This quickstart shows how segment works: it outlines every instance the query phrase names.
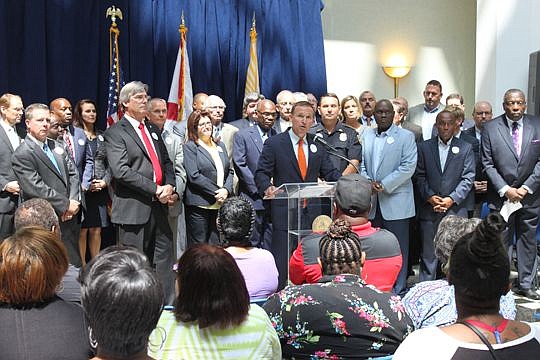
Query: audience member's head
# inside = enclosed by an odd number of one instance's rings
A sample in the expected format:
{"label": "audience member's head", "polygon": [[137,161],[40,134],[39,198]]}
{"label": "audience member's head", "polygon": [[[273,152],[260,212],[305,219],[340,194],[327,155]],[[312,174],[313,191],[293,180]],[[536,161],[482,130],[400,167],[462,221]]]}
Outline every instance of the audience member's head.
{"label": "audience member's head", "polygon": [[244,97],[243,104],[243,108],[242,117],[254,121],[257,119],[257,114],[256,112],[257,106],[260,101],[265,99],[265,96],[257,92],[250,92]]}
{"label": "audience member's head", "polygon": [[394,115],[393,122],[396,125],[400,125],[404,119],[405,115],[404,109],[402,104],[399,100],[395,99],[391,100],[393,107],[394,111]]}
{"label": "audience member's head", "polygon": [[213,126],[219,126],[224,118],[224,114],[226,107],[225,103],[222,98],[216,95],[209,95],[206,101],[206,109],[212,122]]}
{"label": "audience member's head", "polygon": [[318,111],[322,121],[326,123],[332,124],[337,122],[340,112],[340,104],[339,99],[337,95],[333,93],[327,93],[322,95],[319,102],[319,106]]}
{"label": "audience member's head", "polygon": [[492,107],[490,103],[486,101],[480,101],[474,104],[473,113],[472,115],[477,129],[482,129],[484,123],[492,119],[493,115],[492,111]]}
{"label": "audience member's head", "polygon": [[358,217],[362,217],[367,218],[371,207],[371,199],[372,189],[371,182],[360,174],[352,174],[340,177],[335,186],[334,196],[335,212],[335,219],[344,215],[355,218]]}
{"label": "audience member's head", "polygon": [[348,123],[353,122],[358,122],[360,115],[360,104],[357,98],[353,95],[346,95],[341,101],[341,112],[343,120]]}
{"label": "audience member's head", "polygon": [[0,118],[7,122],[11,126],[21,122],[24,111],[22,100],[20,96],[8,93],[4,93],[0,98]]}
{"label": "audience member's head", "polygon": [[97,255],[81,272],[80,279],[82,286],[82,303],[86,319],[91,330],[92,340],[97,342],[98,355],[103,354],[119,359],[130,359],[135,355],[146,352],[149,335],[156,326],[162,311],[163,303],[163,293],[161,285],[145,256],[133,248],[114,246],[106,249]]}
{"label": "audience member's head", "polygon": [[525,96],[522,90],[516,89],[510,89],[505,92],[504,97],[503,104],[503,108],[507,117],[513,121],[517,121],[522,118],[527,106]]}
{"label": "audience member's head", "polygon": [[407,100],[406,98],[402,96],[399,96],[393,100],[397,101],[401,105],[403,109],[404,117],[403,121],[405,120],[408,113],[408,109],[409,105]]}
{"label": "audience member's head", "polygon": [[28,134],[29,134],[39,141],[44,143],[47,137],[50,126],[50,116],[49,109],[46,104],[35,103],[28,106],[25,110],[25,121]]}
{"label": "audience member's head", "polygon": [[[209,113],[205,110],[201,111],[197,110],[191,113],[187,121],[187,125],[188,139],[196,142],[199,138],[199,124],[202,118],[206,120],[210,119]],[[210,126],[213,126],[211,120],[210,121]]]}
{"label": "audience member's head", "polygon": [[253,231],[255,220],[255,212],[253,207],[250,202],[240,197],[232,197],[225,200],[225,201],[218,211],[217,222],[217,228],[223,242],[228,245],[232,246],[251,247],[250,237]]}
{"label": "audience member's head", "polygon": [[394,108],[391,102],[387,99],[384,99],[377,101],[374,110],[374,114],[375,120],[377,124],[377,130],[379,134],[387,130],[392,126],[394,119]]}
{"label": "audience member's head", "polygon": [[327,232],[320,240],[319,246],[322,271],[324,275],[331,275],[350,274],[361,275],[361,269],[364,261],[365,255],[362,251],[361,241],[356,233],[352,231],[350,224],[346,221],[341,219],[336,219],[330,226]]}
{"label": "audience member's head", "polygon": [[309,103],[307,96],[304,92],[295,92],[293,93],[295,101],[295,102],[304,101],[308,101]]}
{"label": "audience member's head", "polygon": [[176,300],[174,313],[177,321],[184,322],[197,322],[201,330],[211,326],[222,328],[240,325],[247,317],[249,309],[249,294],[243,276],[234,259],[229,253],[222,248],[206,244],[201,244],[189,247],[177,262],[177,283],[178,295]]}
{"label": "audience member's head", "polygon": [[40,198],[34,198],[23,202],[18,207],[14,215],[14,226],[16,230],[29,226],[39,226],[45,229],[60,234],[59,220],[51,204],[47,200]]}
{"label": "audience member's head", "polygon": [[82,99],[77,102],[73,112],[73,122],[74,126],[82,127],[84,128],[86,124],[91,124],[91,126],[95,126],[97,112],[97,108],[96,104],[93,100],[89,99]]}
{"label": "audience member's head", "polygon": [[455,116],[451,111],[443,110],[437,114],[436,119],[435,126],[438,132],[438,137],[446,144],[450,140],[451,140],[454,135],[459,127],[456,120]]}
{"label": "audience member's head", "polygon": [[282,119],[288,121],[291,114],[293,105],[296,103],[294,95],[291,91],[287,90],[283,90],[277,94],[276,101],[276,107]]}
{"label": "audience member's head", "polygon": [[56,141],[57,140],[61,138],[66,130],[61,124],[58,118],[55,114],[51,113],[50,114],[50,123],[47,135],[48,138]]}
{"label": "audience member's head", "polygon": [[477,227],[474,232],[467,234],[458,240],[451,253],[448,277],[449,283],[455,286],[456,304],[459,318],[464,318],[472,315],[498,313],[500,297],[508,292],[509,284],[510,266],[506,247],[502,244],[501,235],[506,225],[501,215],[497,213],[490,213]]}
{"label": "audience member's head", "polygon": [[68,261],[66,249],[56,234],[41,227],[25,227],[18,230],[11,236],[3,240],[0,246],[0,301],[13,306],[25,308],[38,305],[54,297],[58,286],[67,270],[68,266]]}
{"label": "audience member's head", "polygon": [[50,102],[50,112],[55,114],[62,126],[66,127],[70,125],[73,121],[72,116],[72,108],[71,104],[67,99],[63,98],[57,98]]}
{"label": "audience member's head", "polygon": [[274,124],[275,120],[277,116],[277,112],[275,104],[270,99],[265,99],[258,102],[257,107],[257,122],[263,131],[267,131],[271,129]]}
{"label": "audience member's head", "polygon": [[312,93],[308,93],[306,94],[307,100],[312,106],[315,112],[317,111],[318,103],[316,96]]}
{"label": "audience member's head", "polygon": [[311,106],[307,101],[303,101],[294,104],[291,112],[290,119],[292,127],[292,131],[299,137],[302,138],[308,133],[314,122],[315,115]]}
{"label": "audience member's head", "polygon": [[139,121],[141,121],[145,118],[147,113],[148,89],[148,85],[145,84],[139,81],[132,81],[123,86],[120,91],[119,98],[119,102],[122,106],[122,108],[126,114]]}
{"label": "audience member's head", "polygon": [[194,95],[193,100],[193,106],[192,104],[193,111],[198,110],[200,111],[201,110],[205,109],[206,105],[206,101],[208,97],[208,95],[204,93],[198,93]]}
{"label": "audience member's head", "polygon": [[374,112],[376,101],[376,97],[371,91],[367,90],[361,93],[359,97],[359,101],[362,109],[362,114],[366,117],[368,118],[372,116]]}
{"label": "audience member's head", "polygon": [[151,98],[147,105],[148,109],[148,120],[157,127],[161,130],[163,130],[165,124],[167,119],[167,104],[165,100],[160,98]]}
{"label": "audience member's head", "polygon": [[470,219],[461,217],[454,215],[448,215],[441,220],[434,239],[435,250],[435,254],[444,272],[447,273],[450,255],[457,241],[462,237],[474,231],[477,226],[482,220],[475,218]]}
{"label": "audience member's head", "polygon": [[440,82],[436,80],[430,80],[426,85],[423,94],[425,102],[425,105],[428,110],[432,110],[439,106],[442,95],[442,86]]}
{"label": "audience member's head", "polygon": [[459,129],[463,123],[464,121],[465,114],[461,107],[454,105],[447,105],[444,110],[453,113],[454,116],[456,120],[457,125],[457,129]]}
{"label": "audience member's head", "polygon": [[457,93],[452,93],[446,97],[446,106],[455,106],[459,107],[462,111],[465,111],[464,100],[463,96],[461,94]]}

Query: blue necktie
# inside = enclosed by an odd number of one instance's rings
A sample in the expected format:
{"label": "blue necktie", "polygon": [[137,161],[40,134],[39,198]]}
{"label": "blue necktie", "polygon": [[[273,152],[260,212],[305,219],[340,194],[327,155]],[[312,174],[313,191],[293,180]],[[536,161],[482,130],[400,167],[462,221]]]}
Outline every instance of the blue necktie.
{"label": "blue necktie", "polygon": [[49,147],[45,142],[43,145],[43,150],[47,156],[53,164],[57,170],[60,175],[61,173],[58,164],[54,156],[54,155]]}

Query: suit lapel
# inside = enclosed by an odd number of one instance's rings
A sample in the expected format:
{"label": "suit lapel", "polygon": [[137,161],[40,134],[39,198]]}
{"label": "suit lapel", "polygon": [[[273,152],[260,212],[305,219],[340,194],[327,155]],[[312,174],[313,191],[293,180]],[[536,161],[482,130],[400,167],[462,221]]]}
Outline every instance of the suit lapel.
{"label": "suit lapel", "polygon": [[[448,168],[449,165],[456,155],[452,150],[452,148],[457,147],[459,152],[461,149],[455,143],[457,139],[454,136],[451,141],[450,146],[448,150],[447,158],[446,158],[444,170],[441,172],[444,174]],[[437,153],[438,155],[438,150]],[[440,165],[440,160],[439,163]]]}
{"label": "suit lapel", "polygon": [[143,143],[140,138],[131,124],[127,119],[123,118],[123,120],[122,118],[118,124],[122,127],[122,128],[135,142],[140,148],[147,158],[150,159],[145,147]]}
{"label": "suit lapel", "polygon": [[497,128],[501,137],[511,151],[515,158],[519,161],[519,158],[516,152],[513,144],[513,140],[510,134],[510,129],[508,125],[507,121],[504,115],[501,115],[500,120],[501,124]]}
{"label": "suit lapel", "polygon": [[[206,157],[211,164],[215,167],[215,164],[212,158],[212,157],[208,151],[202,146],[196,143],[198,151],[205,157]],[[220,146],[218,145],[217,145],[218,147]],[[221,154],[220,157],[221,159]]]}
{"label": "suit lapel", "polygon": [[[299,178],[302,179],[301,173],[298,165],[298,161],[294,151],[293,145],[289,135],[288,131],[284,132],[281,140],[281,144],[282,148],[286,150],[289,153],[287,157],[291,160],[291,165],[295,170],[297,173]],[[308,171],[309,169],[309,163],[308,165]]]}
{"label": "suit lapel", "polygon": [[433,137],[433,141],[431,141],[431,150],[433,154],[433,156],[435,160],[435,164],[440,174],[444,173],[443,172],[442,168],[441,168],[439,152],[438,145],[438,137],[434,138]]}
{"label": "suit lapel", "polygon": [[534,130],[530,122],[532,120],[526,116],[524,116],[523,121],[522,139],[521,148],[520,159],[525,157],[522,155],[526,154],[526,151],[529,145],[531,144]]}
{"label": "suit lapel", "polygon": [[[25,142],[29,148],[36,156],[46,166],[55,174],[65,183],[65,180],[62,174],[58,172],[58,170],[45,153],[32,139],[26,138]],[[54,156],[58,163],[59,168],[61,169],[63,162],[59,162],[54,150],[53,152],[54,146],[51,150]]]}
{"label": "suit lapel", "polygon": [[1,125],[0,127],[0,139],[5,142],[7,146],[11,153],[13,153],[14,150],[12,146],[11,142],[8,137],[3,127]]}
{"label": "suit lapel", "polygon": [[[391,128],[387,130],[387,135],[384,142],[380,156],[380,160],[376,170],[375,174],[379,174],[380,167],[381,167],[384,162],[385,155],[388,150],[387,147],[390,146],[389,141],[393,144],[396,139],[396,132],[397,127],[393,124]],[[375,128],[375,138],[377,135],[377,131]]]}
{"label": "suit lapel", "polygon": [[[68,182],[68,177],[65,166],[64,159],[63,155],[58,154],[54,149],[56,149],[56,143],[52,140],[46,139],[48,140],[46,140],[50,149],[53,150],[53,155],[56,160],[58,167],[60,170],[60,174],[63,180],[67,185]],[[58,148],[66,151],[60,147]]]}
{"label": "suit lapel", "polygon": [[261,137],[258,129],[256,127],[259,125],[254,125],[247,130],[250,138],[259,152],[260,154],[262,151],[262,147],[263,145]]}

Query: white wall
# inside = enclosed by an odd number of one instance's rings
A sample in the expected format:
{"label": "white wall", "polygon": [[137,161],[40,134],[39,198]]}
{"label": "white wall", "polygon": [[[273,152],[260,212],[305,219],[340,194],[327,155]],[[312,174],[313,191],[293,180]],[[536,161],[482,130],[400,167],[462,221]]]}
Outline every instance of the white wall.
{"label": "white wall", "polygon": [[422,92],[427,81],[434,79],[441,81],[444,95],[459,91],[465,98],[468,113],[474,103],[475,85],[476,2],[471,0],[333,0],[324,0],[325,8],[322,13],[328,90],[335,92],[341,97],[350,94],[358,96],[361,91],[368,89],[373,90],[377,98],[393,97],[393,81],[383,73],[381,65],[387,63],[393,55],[400,54],[405,62],[413,67],[410,73],[400,81],[400,94],[408,99],[411,106],[423,101]]}
{"label": "white wall", "polygon": [[540,29],[538,17],[540,13],[540,1],[536,0],[477,0],[477,8],[478,18],[476,32],[477,41],[476,56],[477,67],[476,72],[476,86],[475,91],[477,99],[490,101],[493,105],[495,114],[502,113],[502,100],[504,92],[510,88],[520,88],[527,94],[528,80],[528,71],[529,53],[540,50]]}

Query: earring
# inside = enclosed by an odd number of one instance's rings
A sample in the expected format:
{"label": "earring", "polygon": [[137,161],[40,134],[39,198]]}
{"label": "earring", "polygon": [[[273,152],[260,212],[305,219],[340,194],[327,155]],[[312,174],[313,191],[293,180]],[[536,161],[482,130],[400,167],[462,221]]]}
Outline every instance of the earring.
{"label": "earring", "polygon": [[96,341],[93,336],[93,331],[91,327],[88,327],[89,331],[89,338],[90,344],[93,349],[97,349],[98,345],[97,339]]}

